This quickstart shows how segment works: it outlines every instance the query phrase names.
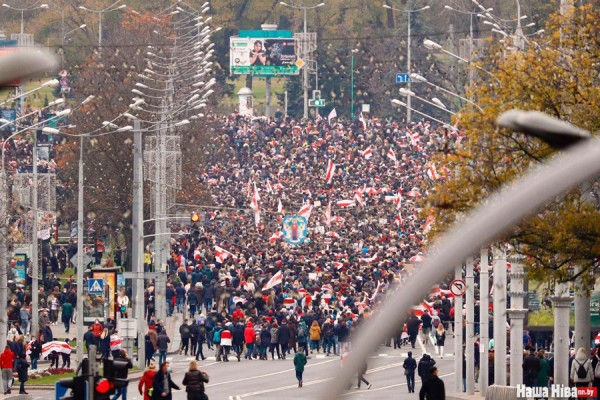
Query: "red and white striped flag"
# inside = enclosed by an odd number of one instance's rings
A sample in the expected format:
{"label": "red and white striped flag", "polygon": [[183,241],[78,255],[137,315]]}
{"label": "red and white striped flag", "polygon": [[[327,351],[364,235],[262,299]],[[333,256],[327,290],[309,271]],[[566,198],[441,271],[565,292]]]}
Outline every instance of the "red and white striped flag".
{"label": "red and white striped flag", "polygon": [[341,208],[352,207],[356,206],[356,204],[354,201],[350,200],[341,200],[336,202],[337,206]]}
{"label": "red and white striped flag", "polygon": [[309,219],[312,212],[312,208],[313,208],[309,201],[308,203],[303,204],[303,205],[298,213],[299,216],[302,216],[306,219],[307,223]]}
{"label": "red and white striped flag", "polygon": [[420,138],[419,134],[416,132],[414,132],[409,135],[411,142],[412,145],[416,147],[418,146]]}
{"label": "red and white striped flag", "polygon": [[368,129],[367,128],[366,120],[365,119],[362,113],[363,112],[361,112],[358,119],[360,119],[358,120],[362,123],[363,129],[364,130]]}
{"label": "red and white striped flag", "polygon": [[325,215],[326,217],[326,224],[329,228],[331,225],[331,220],[332,222],[331,213],[331,202],[329,202],[327,207]]}
{"label": "red and white striped flag", "polygon": [[222,264],[228,257],[232,257],[233,260],[238,261],[240,260],[230,252],[216,245],[215,246],[215,257],[217,261],[218,262]]}
{"label": "red and white striped flag", "polygon": [[401,216],[401,213],[399,212],[394,222],[396,224],[400,226],[403,225],[403,220]]}
{"label": "red and white striped flag", "polygon": [[393,149],[390,149],[387,154],[387,157],[394,161],[396,164],[397,162],[397,161],[395,153]]}
{"label": "red and white striped flag", "polygon": [[269,241],[273,242],[276,241],[282,237],[283,237],[283,232],[281,231],[277,231],[270,237]]}
{"label": "red and white striped flag", "polygon": [[334,161],[329,160],[326,175],[326,182],[329,183],[332,181],[335,171],[335,164],[332,162]]}
{"label": "red and white striped flag", "polygon": [[338,233],[331,231],[327,232],[326,231],[326,235],[330,237],[339,238],[340,238],[340,235]]}
{"label": "red and white striped flag", "polygon": [[362,192],[359,188],[358,190],[355,190],[355,192],[354,199],[355,199],[358,206],[363,207]]}
{"label": "red and white striped flag", "polygon": [[264,290],[262,291],[268,290],[282,283],[282,271],[280,270],[265,284],[262,290]]}
{"label": "red and white striped flag", "polygon": [[399,191],[395,199],[396,209],[399,210],[401,209],[401,205],[402,199],[401,191]]}
{"label": "red and white striped flag", "polygon": [[267,193],[273,194],[273,190],[270,183],[269,179],[267,179],[266,189]]}
{"label": "red and white striped flag", "polygon": [[278,199],[278,206],[277,211],[278,213],[282,213],[283,209],[282,204],[280,199]]}
{"label": "red and white striped flag", "polygon": [[372,157],[372,151],[370,146],[369,148],[368,148],[362,152],[361,151],[361,156],[366,159],[368,160],[369,159]]}
{"label": "red and white striped flag", "polygon": [[440,179],[438,178],[440,177],[434,164],[433,164],[427,168],[427,174],[430,179],[435,181],[436,180]]}
{"label": "red and white striped flag", "polygon": [[432,223],[433,223],[435,218],[433,215],[429,215],[427,218],[425,223],[423,227],[423,234],[427,234],[432,228]]}

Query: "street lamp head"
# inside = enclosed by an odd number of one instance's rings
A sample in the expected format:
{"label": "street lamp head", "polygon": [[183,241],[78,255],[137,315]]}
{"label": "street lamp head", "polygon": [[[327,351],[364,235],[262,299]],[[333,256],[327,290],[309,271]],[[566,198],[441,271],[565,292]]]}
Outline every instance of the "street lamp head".
{"label": "street lamp head", "polygon": [[10,5],[9,5],[5,3],[3,3],[2,6],[7,8],[11,8]]}
{"label": "street lamp head", "polygon": [[60,82],[56,79],[52,79],[52,80],[46,82],[41,85],[41,87],[56,87],[59,83]]}
{"label": "street lamp head", "polygon": [[49,8],[48,4],[44,4],[46,3],[42,4],[38,7],[42,9],[47,9]]}
{"label": "street lamp head", "polygon": [[412,79],[418,80],[423,82],[427,82],[427,79],[421,75],[416,73],[411,73],[410,76],[411,80]]}
{"label": "street lamp head", "polygon": [[285,6],[289,6],[286,2],[280,1],[279,4]]}
{"label": "street lamp head", "polygon": [[442,48],[442,46],[437,43],[432,41],[433,40],[425,39],[423,43],[426,48],[430,50],[437,50]]}
{"label": "street lamp head", "polygon": [[451,6],[447,5],[445,5],[444,8],[450,10],[454,10]]}
{"label": "street lamp head", "polygon": [[91,95],[87,97],[81,104],[82,106],[87,104],[96,98],[94,95]]}
{"label": "street lamp head", "polygon": [[519,18],[521,19],[526,19],[529,17],[526,15],[524,15]]}
{"label": "street lamp head", "polygon": [[437,97],[433,97],[432,100],[432,102],[441,107],[445,109],[447,109],[447,108]]}
{"label": "street lamp head", "polygon": [[119,129],[118,127],[117,132],[122,132],[129,131],[133,130],[133,127],[131,126],[125,126],[120,128]]}
{"label": "street lamp head", "polygon": [[124,4],[120,6],[116,9],[123,9],[127,7],[127,6],[128,5]]}
{"label": "street lamp head", "polygon": [[62,98],[60,98],[53,101],[48,104],[48,107],[51,107],[64,103],[64,99]]}
{"label": "street lamp head", "polygon": [[57,129],[48,127],[43,127],[42,130],[43,133],[48,134],[58,134],[61,132]]}
{"label": "street lamp head", "polygon": [[84,6],[79,6],[79,10],[80,9],[88,11],[88,8]]}
{"label": "street lamp head", "polygon": [[57,112],[55,116],[58,117],[66,116],[70,114],[71,114],[71,109],[65,109],[58,112]]}
{"label": "street lamp head", "polygon": [[132,92],[139,95],[144,96],[146,95],[140,91],[136,89],[132,89]]}
{"label": "street lamp head", "polygon": [[392,9],[392,7],[386,4],[384,4],[383,7],[384,8],[388,9]]}
{"label": "street lamp head", "polygon": [[430,6],[428,5],[426,6],[425,6],[418,10],[416,11],[422,11],[430,9]]}
{"label": "street lamp head", "polygon": [[316,7],[320,7],[325,6],[325,3],[321,3],[316,6]]}
{"label": "street lamp head", "polygon": [[532,27],[536,25],[536,24],[537,23],[534,22],[530,23],[524,26],[527,27]]}
{"label": "street lamp head", "polygon": [[412,91],[408,89],[404,88],[400,88],[399,91],[399,93],[405,96],[415,96],[415,93]]}
{"label": "street lamp head", "polygon": [[87,25],[85,24],[83,24],[78,27],[81,29],[83,29],[87,27]]}
{"label": "street lamp head", "polygon": [[398,105],[403,107],[407,106],[405,105],[407,104],[397,99],[392,99],[391,102],[396,105]]}

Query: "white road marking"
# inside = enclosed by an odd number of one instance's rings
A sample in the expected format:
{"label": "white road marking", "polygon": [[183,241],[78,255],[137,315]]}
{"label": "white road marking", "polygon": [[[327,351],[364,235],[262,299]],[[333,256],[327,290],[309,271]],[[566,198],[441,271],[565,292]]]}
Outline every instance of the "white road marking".
{"label": "white road marking", "polygon": [[[209,387],[212,387],[232,383],[242,382],[244,381],[253,380],[259,378],[267,377],[276,375],[293,371],[295,371],[295,367],[291,369],[287,369],[272,373],[255,376],[233,380],[211,384],[208,384]],[[309,368],[324,364],[329,363],[333,361],[337,361],[338,359],[329,360],[307,366],[306,368]]]}
{"label": "white road marking", "polygon": [[[406,382],[404,383],[397,384],[385,386],[380,388],[376,388],[368,390],[358,390],[354,392],[351,392],[345,393],[341,396],[348,396],[356,394],[367,394],[383,390],[385,390],[398,387],[405,386],[408,384]],[[453,373],[443,375],[439,376],[441,378],[453,375],[455,374]],[[415,384],[421,382],[420,378],[419,380],[415,379]]]}

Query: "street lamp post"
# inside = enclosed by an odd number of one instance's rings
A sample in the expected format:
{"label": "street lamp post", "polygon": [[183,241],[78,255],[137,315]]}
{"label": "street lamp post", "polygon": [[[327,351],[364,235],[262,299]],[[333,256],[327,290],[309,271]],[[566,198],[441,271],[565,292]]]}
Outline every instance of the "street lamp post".
{"label": "street lamp post", "polygon": [[84,29],[88,25],[84,24],[83,24],[79,26],[66,33],[63,33],[62,38],[61,45],[62,49],[61,60],[61,69],[64,69],[65,55],[65,40],[68,35],[80,29]]}
{"label": "street lamp post", "polygon": [[[301,6],[291,5],[285,2],[281,1],[278,3],[287,7],[302,10],[303,12],[304,19],[303,23],[304,41],[308,40],[307,39],[307,10],[314,9],[320,7],[325,6],[325,3],[321,3],[314,6]],[[303,69],[303,87],[304,109],[303,114],[304,118],[308,118],[308,90],[309,88],[308,71],[306,64]],[[308,60],[304,60],[305,62]]]}
{"label": "street lamp post", "polygon": [[121,0],[117,0],[116,2],[109,6],[105,8],[100,10],[96,10],[90,9],[84,6],[79,6],[80,9],[93,13],[98,14],[99,24],[98,40],[99,50],[100,51],[102,43],[102,14],[123,9],[127,7],[125,4],[115,7]]}
{"label": "street lamp post", "polygon": [[20,34],[23,35],[24,33],[24,12],[27,11],[39,9],[48,9],[48,5],[44,3],[38,6],[26,8],[20,8],[9,5],[3,2],[2,6],[16,11],[20,11],[21,13],[21,19]]}
{"label": "street lamp post", "polygon": [[[403,10],[394,8],[384,3],[383,7],[389,9],[399,12],[403,12],[407,13],[408,18],[407,41],[407,73],[410,74],[411,72],[411,14],[429,9],[431,6],[425,6],[421,8],[413,10]],[[408,95],[406,105],[406,120],[407,126],[410,122],[411,118],[411,97],[412,96]],[[409,78],[407,82],[408,86],[408,89],[411,90],[411,82]]]}
{"label": "street lamp post", "polygon": [[359,51],[357,49],[353,49],[352,51],[351,49],[351,118],[353,121],[355,116],[354,109],[354,54]]}

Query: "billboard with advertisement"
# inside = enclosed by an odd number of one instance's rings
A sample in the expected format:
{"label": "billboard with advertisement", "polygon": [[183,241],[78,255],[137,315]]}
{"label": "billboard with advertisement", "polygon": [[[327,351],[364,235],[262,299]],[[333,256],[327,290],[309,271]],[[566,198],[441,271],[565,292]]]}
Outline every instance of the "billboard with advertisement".
{"label": "billboard with advertisement", "polygon": [[27,260],[27,255],[20,253],[14,255],[13,258],[14,263],[11,261],[11,266],[13,267],[14,279],[15,283],[24,285],[26,282]]}
{"label": "billboard with advertisement", "polygon": [[117,290],[116,286],[117,282],[117,274],[118,268],[103,268],[92,270],[91,278],[103,280],[105,289],[104,294],[92,294],[88,293],[87,285],[84,285],[84,324],[91,324],[97,319],[101,321],[104,319],[104,305],[108,297],[108,313],[105,317],[115,320],[117,315],[116,302]]}
{"label": "billboard with advertisement", "polygon": [[296,38],[270,38],[248,37],[232,37],[230,40],[230,70],[231,74],[246,74],[270,76],[277,75],[297,75],[299,72],[299,68],[296,64],[298,60]]}
{"label": "billboard with advertisement", "polygon": [[[0,109],[0,117],[8,121],[13,122],[16,118],[16,110],[14,109]],[[17,129],[16,128],[15,124],[12,124],[7,127],[12,132],[13,132]],[[6,123],[1,123],[0,125],[4,125]]]}

